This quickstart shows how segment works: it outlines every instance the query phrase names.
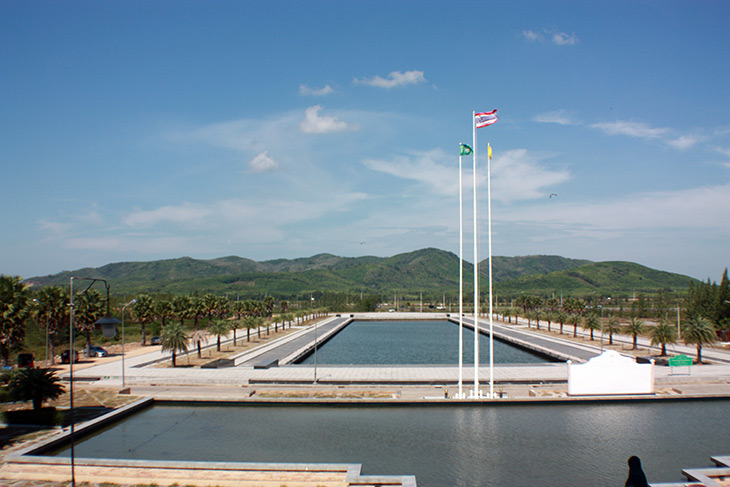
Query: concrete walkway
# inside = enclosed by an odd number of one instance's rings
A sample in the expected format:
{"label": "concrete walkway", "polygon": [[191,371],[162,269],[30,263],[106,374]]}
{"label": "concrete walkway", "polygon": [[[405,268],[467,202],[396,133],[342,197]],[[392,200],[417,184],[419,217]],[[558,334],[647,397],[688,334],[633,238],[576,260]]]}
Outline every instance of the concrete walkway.
{"label": "concrete walkway", "polygon": [[[314,366],[290,365],[261,369],[253,368],[256,362],[262,360],[262,356],[253,356],[241,366],[215,369],[150,367],[152,363],[170,358],[158,349],[125,360],[125,384],[131,386],[182,386],[197,385],[246,387],[265,384],[296,385],[313,385],[316,373],[318,385],[412,385],[440,385],[453,387],[457,384],[459,375],[458,365],[406,366],[318,366],[316,372]],[[688,384],[701,384],[711,382],[730,382],[730,351],[708,348],[703,351],[703,356],[720,364],[696,366],[679,371],[666,367],[655,367],[655,381],[657,385]],[[536,365],[496,365],[493,371],[495,383],[502,385],[559,383],[567,381],[567,363],[547,363]],[[601,353],[600,342],[577,344],[561,339],[559,335],[545,335],[527,329],[526,324],[506,325],[495,321],[495,330],[521,340],[556,350],[563,348],[568,355],[582,355],[576,359],[581,361]],[[74,371],[74,380],[93,381],[99,386],[117,387],[121,386],[121,362],[117,360]],[[313,342],[314,327],[310,325],[298,331],[297,343],[293,343],[290,335],[265,344],[271,357],[281,357],[299,352]],[[319,330],[331,329],[345,322],[347,318],[331,317],[321,321],[317,326]],[[466,386],[474,381],[473,366],[463,366],[463,382]],[[489,364],[480,364],[479,380],[482,385],[490,379]],[[402,319],[402,313],[380,313],[375,316],[384,319]],[[676,344],[673,351],[693,355],[694,349]],[[446,319],[446,314],[423,313],[427,319]],[[480,330],[488,329],[488,320],[480,318]],[[614,341],[624,340],[630,343],[631,337],[614,335]],[[354,319],[372,319],[372,316],[362,316],[355,314]],[[289,348],[272,352],[286,343]],[[643,340],[639,341],[644,348],[649,345]]]}

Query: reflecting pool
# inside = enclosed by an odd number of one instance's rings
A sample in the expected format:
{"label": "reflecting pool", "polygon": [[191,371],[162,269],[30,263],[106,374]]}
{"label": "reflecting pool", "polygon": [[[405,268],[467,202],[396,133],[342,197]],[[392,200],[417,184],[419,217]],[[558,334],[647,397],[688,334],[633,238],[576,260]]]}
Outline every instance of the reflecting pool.
{"label": "reflecting pool", "polygon": [[[317,363],[321,365],[389,365],[458,364],[459,325],[446,321],[354,321],[317,349]],[[546,363],[548,359],[508,344],[494,340],[495,363],[525,364]],[[474,331],[464,328],[464,364],[473,364],[474,350]],[[489,363],[489,336],[479,335],[480,363]],[[305,364],[314,364],[314,356],[311,354],[298,363]]]}
{"label": "reflecting pool", "polygon": [[[730,453],[730,400],[694,401],[668,401],[513,405],[441,406],[351,406],[157,405],[138,413],[76,444],[76,457],[134,459],[255,462],[360,463],[366,475],[416,475],[419,487],[452,486],[511,486],[534,485],[569,486],[623,485],[627,472],[626,460],[633,454],[640,457],[650,483],[682,481],[681,469],[710,466],[709,456]],[[68,456],[68,449],[56,454]]]}

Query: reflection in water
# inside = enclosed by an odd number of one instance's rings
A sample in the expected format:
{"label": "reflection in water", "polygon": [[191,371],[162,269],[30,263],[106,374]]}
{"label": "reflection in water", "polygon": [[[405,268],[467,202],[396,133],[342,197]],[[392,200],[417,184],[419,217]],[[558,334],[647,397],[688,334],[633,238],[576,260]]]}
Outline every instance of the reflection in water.
{"label": "reflection in water", "polygon": [[710,455],[730,453],[730,418],[727,414],[728,401],[683,401],[675,402],[594,403],[456,406],[376,406],[370,407],[237,405],[233,406],[155,406],[76,444],[76,457],[170,460],[306,463],[362,463],[364,474],[415,474],[420,487],[451,485],[474,486],[530,485],[537,479],[541,485],[620,485],[626,477],[626,461],[632,454],[640,457],[650,482],[681,482],[681,468],[706,466]]}

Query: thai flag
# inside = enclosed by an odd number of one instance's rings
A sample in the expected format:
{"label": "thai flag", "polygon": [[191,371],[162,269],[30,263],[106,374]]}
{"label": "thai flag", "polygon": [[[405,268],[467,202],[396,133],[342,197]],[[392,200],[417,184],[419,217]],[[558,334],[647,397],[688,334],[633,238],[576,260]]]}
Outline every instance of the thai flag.
{"label": "thai flag", "polygon": [[474,117],[475,123],[476,128],[481,128],[487,126],[497,122],[497,118],[496,114],[497,110],[496,109],[488,112],[475,113]]}

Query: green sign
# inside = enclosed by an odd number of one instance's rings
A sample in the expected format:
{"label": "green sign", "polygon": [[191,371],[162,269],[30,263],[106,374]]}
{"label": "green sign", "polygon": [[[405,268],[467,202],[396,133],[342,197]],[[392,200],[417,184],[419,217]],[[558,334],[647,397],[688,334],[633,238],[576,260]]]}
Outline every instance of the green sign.
{"label": "green sign", "polygon": [[692,366],[693,362],[692,358],[688,356],[684,355],[676,355],[678,356],[671,357],[668,362],[669,366]]}

